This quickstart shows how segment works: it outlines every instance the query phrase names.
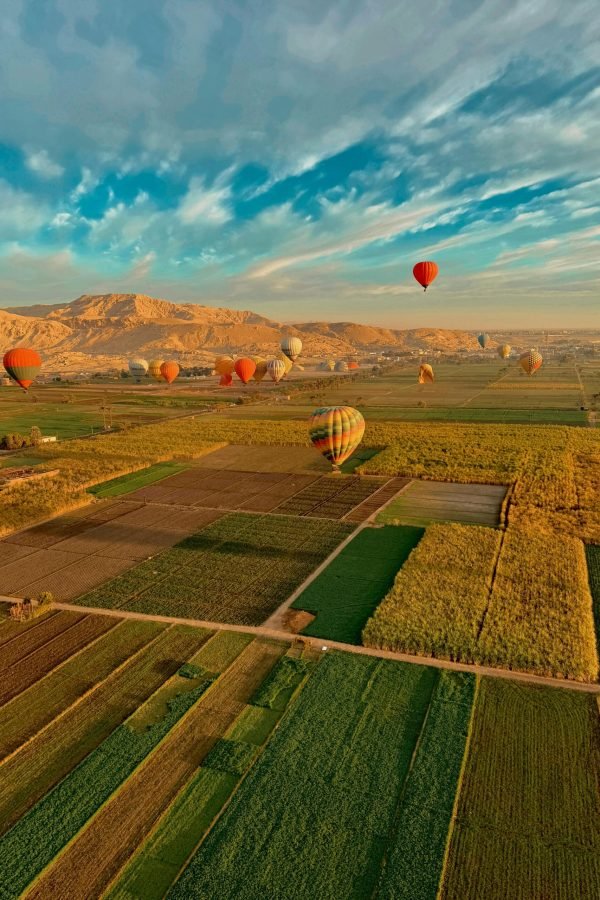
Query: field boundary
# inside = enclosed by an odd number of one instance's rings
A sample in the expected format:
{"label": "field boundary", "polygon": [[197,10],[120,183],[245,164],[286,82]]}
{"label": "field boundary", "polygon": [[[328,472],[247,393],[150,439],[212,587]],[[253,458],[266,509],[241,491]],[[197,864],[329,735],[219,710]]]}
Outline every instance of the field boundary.
{"label": "field boundary", "polygon": [[[317,639],[301,636],[302,640],[317,650],[322,646],[332,649],[384,659],[388,659],[436,668],[487,676],[598,695],[600,696],[600,683],[577,681],[537,675],[521,671],[483,666],[476,664],[463,663],[432,657],[347,644],[338,641]],[[93,614],[160,622],[173,625],[184,625],[216,631],[234,631],[286,641],[291,643],[299,638],[297,634],[264,625],[257,626],[235,625],[221,622],[120,611],[104,608],[91,608],[70,604],[56,603],[54,608],[75,611],[81,611]],[[19,598],[0,597],[0,602],[14,603]]]}

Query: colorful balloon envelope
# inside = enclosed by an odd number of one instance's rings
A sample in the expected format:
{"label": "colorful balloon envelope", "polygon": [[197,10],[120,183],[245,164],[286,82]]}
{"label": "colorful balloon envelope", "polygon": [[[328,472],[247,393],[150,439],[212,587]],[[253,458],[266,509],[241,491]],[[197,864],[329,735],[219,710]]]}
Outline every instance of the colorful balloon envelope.
{"label": "colorful balloon envelope", "polygon": [[253,357],[256,367],[253,375],[253,379],[259,384],[263,379],[267,373],[267,360],[260,357]]}
{"label": "colorful balloon envelope", "polygon": [[499,357],[503,359],[507,359],[510,355],[511,351],[511,346],[507,344],[501,344],[498,349],[498,353]]}
{"label": "colorful balloon envelope", "polygon": [[234,370],[234,361],[232,357],[228,356],[218,356],[215,361],[214,368],[217,374],[222,375],[231,375]]}
{"label": "colorful balloon envelope", "polygon": [[357,361],[353,360],[348,363],[348,370],[357,370],[359,369],[359,365]]}
{"label": "colorful balloon envelope", "polygon": [[486,348],[488,344],[490,339],[488,333],[480,333],[477,338],[478,342],[483,350]]}
{"label": "colorful balloon envelope", "polygon": [[527,375],[533,375],[541,366],[543,362],[543,357],[538,351],[533,348],[519,356],[519,363]]}
{"label": "colorful balloon envelope", "polygon": [[365,428],[365,421],[361,413],[352,407],[344,406],[320,408],[314,411],[309,421],[309,435],[313,444],[332,464],[334,471],[339,471],[339,467],[349,458],[359,445],[363,437]]}
{"label": "colorful balloon envelope", "polygon": [[293,367],[293,362],[282,352],[280,352],[275,356],[282,361],[284,365],[286,376],[290,372]]}
{"label": "colorful balloon envelope", "polygon": [[278,383],[286,374],[286,368],[282,359],[274,358],[267,362],[267,372],[272,381]]}
{"label": "colorful balloon envelope", "polygon": [[150,361],[148,365],[148,373],[151,377],[157,381],[162,381],[161,367],[163,361],[158,359]]}
{"label": "colorful balloon envelope", "polygon": [[253,359],[247,357],[243,357],[235,360],[234,368],[237,375],[245,386],[253,376],[256,369],[256,364]]}
{"label": "colorful balloon envelope", "polygon": [[421,364],[419,368],[419,372],[418,381],[419,384],[430,383],[434,383],[434,374],[431,365],[427,364]]}
{"label": "colorful balloon envelope", "polygon": [[35,379],[41,367],[42,361],[37,351],[26,348],[14,348],[7,351],[3,357],[3,365],[8,375],[22,388],[27,391]]}
{"label": "colorful balloon envelope", "polygon": [[128,364],[129,370],[131,375],[138,379],[146,376],[149,366],[148,362],[142,358],[130,359]]}
{"label": "colorful balloon envelope", "polygon": [[228,387],[232,386],[233,378],[231,374],[224,374],[220,376],[219,385],[222,387]]}
{"label": "colorful balloon envelope", "polygon": [[280,346],[282,351],[289,360],[293,363],[297,359],[301,352],[302,348],[302,341],[297,337],[287,336],[282,341]]}
{"label": "colorful balloon envelope", "polygon": [[435,279],[439,273],[439,269],[436,263],[432,261],[422,261],[415,264],[413,268],[413,275],[416,280],[423,288],[425,292],[428,287]]}
{"label": "colorful balloon envelope", "polygon": [[335,360],[331,359],[327,359],[325,364],[328,370],[330,371],[334,371],[335,367]]}
{"label": "colorful balloon envelope", "polygon": [[176,361],[166,361],[162,363],[160,368],[161,374],[165,381],[170,385],[177,377],[180,371],[180,367]]}

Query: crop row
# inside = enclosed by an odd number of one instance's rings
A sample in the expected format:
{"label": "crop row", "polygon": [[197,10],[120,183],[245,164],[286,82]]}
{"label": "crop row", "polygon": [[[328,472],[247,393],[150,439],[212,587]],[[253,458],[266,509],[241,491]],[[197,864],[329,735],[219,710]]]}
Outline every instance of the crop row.
{"label": "crop row", "polygon": [[588,575],[593,605],[594,619],[596,628],[597,644],[600,648],[600,546],[592,545],[586,545],[586,558],[588,570]]}

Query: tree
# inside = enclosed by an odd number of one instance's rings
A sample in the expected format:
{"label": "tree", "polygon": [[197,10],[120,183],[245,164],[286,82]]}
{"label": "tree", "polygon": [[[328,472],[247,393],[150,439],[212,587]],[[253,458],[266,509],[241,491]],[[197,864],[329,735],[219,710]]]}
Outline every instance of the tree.
{"label": "tree", "polygon": [[42,433],[39,427],[34,425],[30,430],[30,440],[32,446],[36,446],[40,444],[42,440]]}

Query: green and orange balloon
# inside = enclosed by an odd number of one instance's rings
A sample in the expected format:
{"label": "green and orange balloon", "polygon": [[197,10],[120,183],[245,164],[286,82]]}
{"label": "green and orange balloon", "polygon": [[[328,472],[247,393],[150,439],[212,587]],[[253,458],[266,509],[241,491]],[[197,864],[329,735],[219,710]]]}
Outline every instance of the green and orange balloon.
{"label": "green and orange balloon", "polygon": [[41,358],[38,353],[34,350],[26,348],[14,348],[9,350],[4,354],[3,361],[4,368],[9,376],[22,388],[27,391],[37,376],[41,367]]}
{"label": "green and orange balloon", "polygon": [[359,445],[363,437],[365,428],[365,419],[359,411],[349,406],[335,406],[316,409],[311,416],[309,424],[309,435],[313,444],[332,465],[334,472],[339,472],[339,467],[349,458]]}

